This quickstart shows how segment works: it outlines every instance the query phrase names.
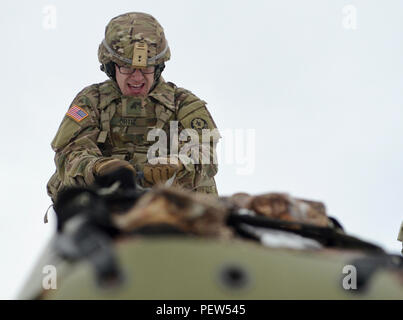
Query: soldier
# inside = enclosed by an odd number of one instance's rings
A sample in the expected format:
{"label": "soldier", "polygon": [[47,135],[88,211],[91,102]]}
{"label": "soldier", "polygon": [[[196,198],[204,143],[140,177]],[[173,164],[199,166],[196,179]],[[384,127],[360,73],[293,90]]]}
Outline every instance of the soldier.
{"label": "soldier", "polygon": [[[68,186],[83,186],[93,184],[95,177],[110,173],[122,167],[128,168],[141,179],[141,184],[146,187],[169,180],[185,188],[200,192],[218,195],[214,177],[217,172],[217,165],[213,158],[218,135],[211,141],[202,140],[202,135],[207,129],[214,130],[216,126],[203,101],[189,91],[164,80],[161,75],[166,61],[170,59],[170,50],[162,28],[156,19],[146,13],[126,13],[112,19],[106,27],[105,36],[98,49],[98,58],[101,64],[101,70],[107,74],[110,80],[86,87],[75,97],[66,114],[51,145],[56,153],[55,157],[56,171],[48,183],[47,190],[53,201],[60,190]],[[148,134],[154,129],[160,129],[168,138],[165,149],[161,148],[156,153],[157,163],[150,161],[150,147],[157,143]],[[197,134],[196,141],[180,140],[169,127],[172,123],[177,125],[179,135],[186,129],[193,129]],[[196,145],[198,151],[191,161],[179,152],[172,154],[173,149],[178,150],[187,145],[188,151],[184,153],[189,156]],[[198,161],[207,153],[208,162]]]}

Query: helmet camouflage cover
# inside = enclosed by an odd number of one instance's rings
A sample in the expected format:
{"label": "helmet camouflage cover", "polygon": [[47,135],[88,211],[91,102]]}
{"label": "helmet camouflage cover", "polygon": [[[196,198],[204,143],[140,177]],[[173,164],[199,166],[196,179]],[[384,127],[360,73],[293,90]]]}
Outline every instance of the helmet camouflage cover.
{"label": "helmet camouflage cover", "polygon": [[112,19],[105,28],[105,38],[101,43],[98,50],[98,58],[101,64],[105,65],[112,61],[119,65],[137,68],[158,65],[170,59],[170,50],[162,27],[156,19],[150,15],[143,13],[133,12],[120,15]]}

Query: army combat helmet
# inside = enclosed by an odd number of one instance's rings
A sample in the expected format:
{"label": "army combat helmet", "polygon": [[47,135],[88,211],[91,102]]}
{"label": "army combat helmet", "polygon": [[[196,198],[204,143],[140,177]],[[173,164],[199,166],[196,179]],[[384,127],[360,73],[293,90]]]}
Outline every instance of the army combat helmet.
{"label": "army combat helmet", "polygon": [[120,15],[112,19],[105,28],[105,36],[98,49],[98,58],[101,64],[101,70],[105,72],[111,79],[115,80],[115,65],[137,68],[145,68],[151,66],[155,66],[154,80],[158,80],[165,66],[164,62],[170,60],[170,50],[162,27],[156,19],[149,14],[136,12],[131,12]]}

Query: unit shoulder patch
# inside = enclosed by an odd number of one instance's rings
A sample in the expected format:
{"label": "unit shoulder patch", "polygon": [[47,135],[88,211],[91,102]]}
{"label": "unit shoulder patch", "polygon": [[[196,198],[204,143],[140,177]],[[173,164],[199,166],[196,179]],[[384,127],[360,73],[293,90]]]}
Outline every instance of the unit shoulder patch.
{"label": "unit shoulder patch", "polygon": [[208,128],[207,122],[204,119],[200,118],[194,118],[191,122],[191,127],[194,129],[200,130]]}

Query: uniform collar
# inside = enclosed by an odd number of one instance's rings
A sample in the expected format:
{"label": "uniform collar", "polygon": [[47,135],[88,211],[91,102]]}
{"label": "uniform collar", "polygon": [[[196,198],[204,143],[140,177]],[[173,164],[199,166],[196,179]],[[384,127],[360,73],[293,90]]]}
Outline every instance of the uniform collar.
{"label": "uniform collar", "polygon": [[122,94],[116,82],[111,80],[106,80],[108,81],[103,82],[100,87],[100,94],[102,97],[100,100],[100,105],[99,107],[101,110],[108,106],[111,102],[122,97]]}
{"label": "uniform collar", "polygon": [[[163,105],[172,111],[175,111],[175,104],[174,95],[175,91],[174,88],[167,84],[161,75],[158,81],[157,85],[155,87],[147,96],[156,100]],[[123,96],[116,82],[111,80],[108,80],[101,84],[101,92],[102,98],[100,104],[100,108],[101,110],[110,104],[113,100],[118,99],[123,97]]]}
{"label": "uniform collar", "polygon": [[172,111],[175,111],[175,102],[174,95],[175,91],[174,88],[167,84],[161,75],[157,84],[154,89],[150,92],[148,96],[156,100],[163,105]]}

